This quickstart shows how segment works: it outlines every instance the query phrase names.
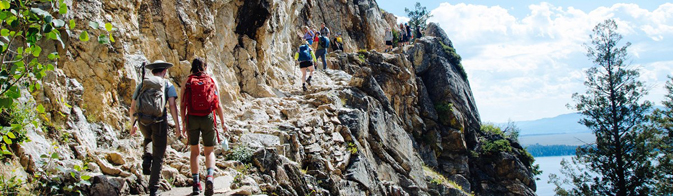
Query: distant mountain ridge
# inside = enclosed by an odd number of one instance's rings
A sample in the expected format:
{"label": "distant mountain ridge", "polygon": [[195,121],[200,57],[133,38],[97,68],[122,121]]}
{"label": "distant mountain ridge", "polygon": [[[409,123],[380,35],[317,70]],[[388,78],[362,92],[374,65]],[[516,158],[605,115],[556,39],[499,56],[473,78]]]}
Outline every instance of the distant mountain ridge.
{"label": "distant mountain ridge", "polygon": [[568,114],[565,114],[554,117],[535,120],[529,121],[522,121],[516,122],[516,126],[520,128],[520,136],[535,135],[549,135],[556,134],[579,133],[586,133],[591,131],[583,125],[579,124],[579,121],[582,117],[582,115],[578,113],[572,113]]}
{"label": "distant mountain ridge", "polygon": [[[591,132],[588,128],[578,122],[582,117],[582,115],[578,113],[570,113],[568,114],[564,114],[554,117],[528,121],[521,121],[515,122],[516,126],[520,128],[520,136],[545,135],[565,134],[574,133],[589,133]],[[663,106],[653,106],[653,109],[663,109]],[[506,125],[506,123],[500,123],[500,125]]]}

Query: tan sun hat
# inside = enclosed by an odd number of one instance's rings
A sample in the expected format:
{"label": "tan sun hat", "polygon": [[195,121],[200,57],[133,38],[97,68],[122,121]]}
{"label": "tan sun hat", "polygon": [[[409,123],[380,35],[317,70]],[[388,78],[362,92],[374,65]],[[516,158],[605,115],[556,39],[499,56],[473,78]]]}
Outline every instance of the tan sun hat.
{"label": "tan sun hat", "polygon": [[152,70],[157,69],[167,69],[172,67],[173,65],[173,64],[166,62],[165,62],[161,60],[157,60],[152,63],[145,65],[145,68],[148,69]]}

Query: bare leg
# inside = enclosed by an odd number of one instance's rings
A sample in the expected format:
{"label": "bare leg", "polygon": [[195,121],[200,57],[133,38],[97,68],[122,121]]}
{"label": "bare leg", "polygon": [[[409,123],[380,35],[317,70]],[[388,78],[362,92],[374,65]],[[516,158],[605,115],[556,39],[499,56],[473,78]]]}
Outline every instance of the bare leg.
{"label": "bare leg", "polygon": [[[302,84],[305,83],[306,79],[306,68],[301,68],[302,76]],[[312,74],[312,66],[310,66],[311,70],[311,76]]]}
{"label": "bare leg", "polygon": [[[309,66],[308,68],[310,72],[310,76],[312,77],[313,75],[314,69],[315,71],[314,66]],[[304,68],[304,74],[306,72]]]}
{"label": "bare leg", "polygon": [[204,154],[206,158],[205,162],[206,166],[206,168],[215,168],[215,154],[213,153],[214,147],[210,146],[212,147],[204,147]]}
{"label": "bare leg", "polygon": [[198,165],[199,162],[198,159],[200,152],[199,145],[191,145],[190,163],[190,167],[192,175],[193,174],[198,174],[199,170]]}

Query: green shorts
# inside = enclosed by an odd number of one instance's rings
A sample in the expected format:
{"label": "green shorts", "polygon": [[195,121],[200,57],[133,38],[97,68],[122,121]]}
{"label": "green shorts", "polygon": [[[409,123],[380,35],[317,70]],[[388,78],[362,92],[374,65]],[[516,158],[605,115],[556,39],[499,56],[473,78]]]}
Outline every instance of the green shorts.
{"label": "green shorts", "polygon": [[189,145],[199,145],[199,136],[202,132],[203,141],[203,145],[209,147],[215,146],[216,142],[216,134],[214,128],[213,114],[209,114],[208,116],[196,116],[188,115],[188,122],[187,129],[188,133],[189,141],[188,140]]}

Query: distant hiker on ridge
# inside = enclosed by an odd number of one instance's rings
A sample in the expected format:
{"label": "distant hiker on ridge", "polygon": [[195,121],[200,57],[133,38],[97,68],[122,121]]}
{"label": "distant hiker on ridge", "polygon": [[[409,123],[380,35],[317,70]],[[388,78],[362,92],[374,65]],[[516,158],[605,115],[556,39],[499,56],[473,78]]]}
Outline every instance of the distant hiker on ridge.
{"label": "distant hiker on ridge", "polygon": [[410,27],[407,23],[403,24],[405,25],[405,27],[407,35],[407,41],[411,41],[413,37],[412,34],[412,32]]}
{"label": "distant hiker on ridge", "polygon": [[182,86],[181,105],[181,118],[184,123],[183,132],[188,132],[188,142],[190,146],[190,167],[194,183],[193,186],[193,194],[198,195],[201,191],[201,184],[199,181],[199,163],[198,158],[200,153],[199,142],[199,135],[202,134],[204,149],[205,163],[207,171],[205,195],[213,195],[213,176],[215,165],[215,155],[213,152],[216,141],[216,137],[219,141],[219,133],[216,129],[216,123],[215,114],[219,116],[222,128],[226,133],[227,129],[224,123],[223,110],[219,102],[217,85],[211,77],[206,73],[207,65],[202,58],[197,58],[192,61],[191,74]]}
{"label": "distant hiker on ridge", "polygon": [[406,29],[402,23],[400,23],[400,32],[399,30],[401,41],[400,39],[399,46],[401,47],[405,46],[407,41],[408,41],[408,37],[407,34],[408,36]]}
{"label": "distant hiker on ridge", "polygon": [[319,32],[316,28],[313,28],[314,35],[312,44],[312,48],[316,50],[317,50],[317,46],[318,44],[319,38],[318,34],[320,34],[320,30]]}
{"label": "distant hiker on ridge", "polygon": [[333,42],[332,47],[334,51],[338,50],[342,50],[343,52],[343,40],[341,36],[341,33],[337,33],[336,37],[333,39],[332,44]]}
{"label": "distant hiker on ridge", "polygon": [[323,70],[324,72],[327,68],[327,63],[326,58],[327,50],[329,47],[329,39],[322,34],[323,33],[318,32],[317,34],[319,39],[317,49],[315,54],[317,57],[322,59]]}
{"label": "distant hiker on ridge", "polygon": [[330,29],[325,26],[325,23],[322,23],[321,26],[320,33],[324,36],[329,38],[331,35]]}
{"label": "distant hiker on ridge", "polygon": [[314,33],[308,26],[304,26],[304,34],[303,38],[310,43],[308,44],[311,45],[313,44],[314,37],[315,35]]}
{"label": "distant hiker on ridge", "polygon": [[390,28],[386,28],[385,35],[386,48],[384,52],[387,52],[392,51],[393,41],[393,36],[392,32]]}
{"label": "distant hiker on ridge", "polygon": [[[137,129],[136,122],[144,138],[143,145],[142,166],[144,175],[150,175],[149,183],[150,195],[156,195],[159,188],[159,180],[162,168],[163,160],[167,144],[168,126],[166,108],[166,102],[168,102],[170,107],[170,111],[176,125],[180,127],[180,121],[176,118],[178,113],[176,105],[177,92],[174,86],[164,78],[168,70],[173,64],[161,61],[156,61],[146,66],[143,62],[142,81],[136,88],[132,97],[131,107],[129,111],[132,121],[134,121],[130,134],[134,136]],[[181,135],[179,128],[175,132],[176,137],[184,135],[184,131]],[[145,69],[151,69],[152,75],[145,75]],[[152,153],[148,150],[149,143],[152,143]]]}
{"label": "distant hiker on ridge", "polygon": [[[307,82],[310,87],[311,83],[310,82],[312,78],[314,70],[314,63],[316,60],[315,54],[313,52],[308,42],[307,42],[303,44],[298,48],[298,51],[294,56],[295,61],[298,61],[302,74],[302,87],[303,91],[307,90],[306,84]],[[310,72],[308,79],[306,79],[306,69],[308,68]]]}

